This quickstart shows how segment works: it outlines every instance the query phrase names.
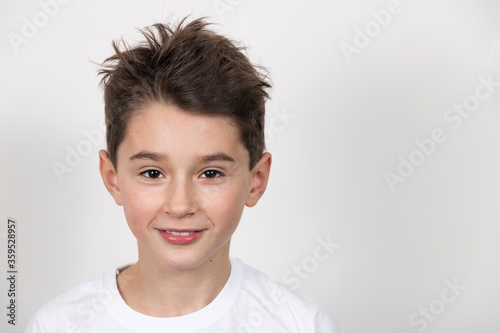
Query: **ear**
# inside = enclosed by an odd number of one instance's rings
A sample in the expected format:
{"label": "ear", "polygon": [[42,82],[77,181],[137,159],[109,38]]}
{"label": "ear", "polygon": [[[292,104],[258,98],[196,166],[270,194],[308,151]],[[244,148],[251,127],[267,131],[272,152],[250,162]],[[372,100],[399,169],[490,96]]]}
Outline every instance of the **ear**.
{"label": "ear", "polygon": [[112,196],[117,204],[121,206],[122,202],[121,193],[117,181],[117,173],[110,159],[108,152],[104,150],[99,150],[99,168],[102,179],[104,184],[108,191]]}
{"label": "ear", "polygon": [[264,193],[266,189],[269,177],[272,158],[270,152],[265,152],[259,161],[252,170],[252,186],[249,194],[245,203],[247,207],[252,207],[256,205],[258,201]]}

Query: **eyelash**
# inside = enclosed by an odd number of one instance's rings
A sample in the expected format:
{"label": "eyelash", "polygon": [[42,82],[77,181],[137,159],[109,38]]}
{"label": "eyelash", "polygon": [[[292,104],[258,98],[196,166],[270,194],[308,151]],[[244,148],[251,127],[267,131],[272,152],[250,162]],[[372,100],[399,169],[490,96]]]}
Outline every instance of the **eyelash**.
{"label": "eyelash", "polygon": [[[141,175],[148,179],[156,179],[164,177],[162,173],[158,170],[154,169],[150,169],[142,172],[139,174]],[[201,178],[213,179],[218,178],[224,176],[224,174],[218,170],[210,169],[203,172],[202,175],[207,173],[209,172],[213,172],[217,174],[218,174],[218,176],[210,177],[203,177]],[[151,175],[147,176],[148,173],[152,173],[150,172],[155,172],[159,173],[159,176],[157,177],[151,177]]]}

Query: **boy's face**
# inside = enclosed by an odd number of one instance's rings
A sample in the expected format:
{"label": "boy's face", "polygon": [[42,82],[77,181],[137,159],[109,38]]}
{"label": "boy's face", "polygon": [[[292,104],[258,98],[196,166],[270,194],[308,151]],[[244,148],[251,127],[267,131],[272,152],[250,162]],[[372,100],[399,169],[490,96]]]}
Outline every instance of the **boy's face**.
{"label": "boy's face", "polygon": [[159,264],[167,268],[182,270],[195,268],[211,259],[226,259],[229,253],[229,241],[239,222],[244,206],[254,206],[266,189],[271,161],[270,154],[266,153],[254,168],[249,170],[249,154],[241,142],[237,129],[228,118],[192,115],[171,105],[153,104],[139,112],[130,119],[125,137],[117,152],[117,173],[113,167],[106,152],[100,151],[100,169],[105,185],[118,204],[123,206],[129,227],[138,241],[139,259]]}

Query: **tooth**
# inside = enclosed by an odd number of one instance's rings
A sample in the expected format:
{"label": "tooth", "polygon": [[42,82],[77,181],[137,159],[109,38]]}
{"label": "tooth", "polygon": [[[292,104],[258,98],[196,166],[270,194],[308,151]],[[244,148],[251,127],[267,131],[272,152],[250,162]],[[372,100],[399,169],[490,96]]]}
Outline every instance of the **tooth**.
{"label": "tooth", "polygon": [[166,231],[167,233],[178,236],[187,236],[192,234],[195,232],[180,232],[170,231]]}

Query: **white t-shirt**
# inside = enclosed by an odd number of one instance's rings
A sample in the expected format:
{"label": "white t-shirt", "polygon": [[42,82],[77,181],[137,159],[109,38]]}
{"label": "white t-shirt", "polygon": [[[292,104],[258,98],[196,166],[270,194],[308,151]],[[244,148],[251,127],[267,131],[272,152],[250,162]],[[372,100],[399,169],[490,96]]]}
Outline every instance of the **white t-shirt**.
{"label": "white t-shirt", "polygon": [[238,259],[231,258],[231,272],[228,281],[215,299],[201,310],[180,317],[163,318],[148,316],[134,310],[127,305],[119,293],[116,280],[117,270],[105,274],[63,294],[43,306],[32,318],[25,333],[87,333],[113,332],[126,333],[130,332],[193,333],[197,332],[232,333],[268,332],[273,333],[310,333],[314,332],[329,333],[342,333],[342,329],[326,311],[309,299],[295,293],[286,287],[273,281],[263,273],[250,267]]}

